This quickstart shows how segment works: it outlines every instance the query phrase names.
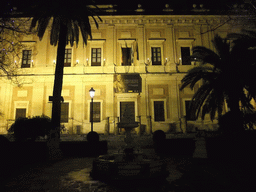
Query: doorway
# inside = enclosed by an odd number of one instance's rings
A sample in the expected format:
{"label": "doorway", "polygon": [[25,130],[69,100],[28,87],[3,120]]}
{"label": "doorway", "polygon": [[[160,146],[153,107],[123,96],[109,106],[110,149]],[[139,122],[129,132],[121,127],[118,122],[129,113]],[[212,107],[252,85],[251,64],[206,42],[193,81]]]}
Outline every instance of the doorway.
{"label": "doorway", "polygon": [[120,122],[135,122],[135,102],[131,101],[126,101],[128,102],[120,102]]}

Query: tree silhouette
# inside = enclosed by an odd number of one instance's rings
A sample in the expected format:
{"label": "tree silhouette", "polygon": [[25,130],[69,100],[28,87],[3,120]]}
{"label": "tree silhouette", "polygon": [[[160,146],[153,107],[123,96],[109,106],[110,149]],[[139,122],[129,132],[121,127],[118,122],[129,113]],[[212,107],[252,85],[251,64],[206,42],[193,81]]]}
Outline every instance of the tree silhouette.
{"label": "tree silhouette", "polygon": [[199,62],[200,64],[189,71],[182,80],[181,90],[188,86],[192,89],[199,80],[203,82],[201,86],[194,95],[190,107],[190,114],[198,118],[201,113],[203,119],[208,112],[212,121],[215,118],[217,113],[219,117],[222,116],[224,103],[226,102],[231,114],[234,118],[235,124],[238,127],[242,127],[242,118],[241,107],[245,108],[249,110],[253,110],[253,106],[251,104],[251,99],[256,97],[255,84],[256,79],[254,72],[256,68],[254,55],[256,54],[256,49],[251,48],[256,45],[256,38],[248,35],[243,35],[243,38],[237,34],[227,36],[234,39],[232,41],[227,38],[224,39],[217,35],[214,37],[213,42],[216,52],[201,46],[197,46],[193,48],[193,53],[191,57]]}
{"label": "tree silhouette", "polygon": [[33,9],[33,18],[31,24],[31,29],[36,28],[37,30],[37,34],[40,40],[42,39],[47,28],[50,24],[51,31],[50,32],[50,44],[56,46],[57,46],[57,54],[54,83],[53,94],[52,117],[52,124],[54,128],[58,130],[59,134],[60,127],[61,95],[63,80],[63,74],[65,51],[65,47],[69,42],[72,47],[74,44],[78,45],[79,39],[79,34],[81,31],[83,41],[86,45],[88,37],[89,35],[92,39],[91,31],[91,27],[89,17],[92,17],[98,29],[98,24],[94,16],[96,15],[92,9],[88,7],[89,4],[93,6],[93,1],[88,1],[76,0],[71,2],[58,0],[54,1],[47,0],[36,5]]}

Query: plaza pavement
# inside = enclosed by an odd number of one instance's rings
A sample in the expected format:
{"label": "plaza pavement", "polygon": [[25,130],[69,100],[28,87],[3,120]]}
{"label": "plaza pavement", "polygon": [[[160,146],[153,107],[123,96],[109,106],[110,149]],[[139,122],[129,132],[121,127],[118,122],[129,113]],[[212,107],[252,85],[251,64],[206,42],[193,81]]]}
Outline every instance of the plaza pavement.
{"label": "plaza pavement", "polygon": [[[152,186],[135,187],[131,186],[122,188],[106,184],[91,178],[90,173],[92,166],[93,157],[85,157],[83,158],[65,158],[59,161],[55,162],[42,163],[36,165],[23,167],[19,172],[13,175],[5,184],[2,191],[11,192],[24,192],[28,191],[39,192],[70,192],[74,191],[95,192],[105,191],[112,192],[155,192],[168,191],[170,192],[179,191],[236,191],[235,183],[224,170],[209,163],[208,159],[194,159],[190,157],[169,157],[165,159],[167,163],[167,168],[170,173],[165,182],[158,185]],[[116,152],[119,150],[120,146],[124,144],[123,139],[124,136],[101,136],[101,139],[107,139],[109,143],[109,148],[108,153]],[[134,140],[141,145],[151,145],[152,139],[150,136],[139,137],[135,136]],[[149,153],[154,153],[154,149],[142,148],[142,152]],[[180,135],[176,137],[193,137],[193,135]],[[77,139],[84,139],[83,136],[77,136]],[[68,137],[63,137],[62,140],[68,139]],[[167,135],[167,137],[175,137],[172,135]]]}

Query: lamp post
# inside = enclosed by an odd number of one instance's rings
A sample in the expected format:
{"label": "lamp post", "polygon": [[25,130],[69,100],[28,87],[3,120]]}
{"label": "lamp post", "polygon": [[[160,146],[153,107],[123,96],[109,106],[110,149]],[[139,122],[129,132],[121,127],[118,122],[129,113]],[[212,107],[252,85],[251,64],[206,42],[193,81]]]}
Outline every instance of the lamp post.
{"label": "lamp post", "polygon": [[91,99],[90,114],[91,128],[91,132],[93,132],[93,98],[95,94],[95,91],[92,86],[91,89],[89,91]]}

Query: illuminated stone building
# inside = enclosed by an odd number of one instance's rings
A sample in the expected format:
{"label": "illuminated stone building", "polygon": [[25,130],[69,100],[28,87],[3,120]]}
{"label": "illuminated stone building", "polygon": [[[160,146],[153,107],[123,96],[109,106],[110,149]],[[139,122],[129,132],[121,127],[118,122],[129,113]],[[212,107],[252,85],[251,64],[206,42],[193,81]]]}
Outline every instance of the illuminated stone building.
{"label": "illuminated stone building", "polygon": [[[196,91],[186,87],[183,91],[179,90],[181,80],[189,69],[193,68],[197,64],[189,59],[193,46],[201,45],[206,47],[213,48],[211,41],[216,33],[224,37],[230,32],[240,32],[239,19],[244,17],[232,14],[226,15],[222,12],[215,12],[202,5],[190,5],[191,9],[185,14],[178,12],[172,6],[162,4],[162,9],[149,13],[142,5],[129,12],[118,12],[118,7],[111,5],[98,5],[103,11],[100,16],[102,20],[97,30],[92,21],[92,39],[88,40],[87,47],[80,41],[77,47],[66,46],[64,75],[62,95],[64,100],[62,104],[62,123],[67,129],[69,133],[78,134],[88,133],[90,129],[90,104],[91,100],[89,92],[92,86],[95,90],[94,105],[94,131],[101,133],[118,134],[124,130],[117,128],[117,124],[123,117],[124,111],[128,110],[131,117],[136,121],[140,122],[140,126],[134,132],[149,134],[159,129],[169,132],[183,132],[192,130],[193,125],[203,129],[214,130],[216,123],[209,120],[185,121],[186,112],[189,102]],[[0,92],[0,100],[2,116],[0,120],[0,133],[5,133],[9,126],[18,117],[38,116],[43,114],[51,117],[51,109],[52,105],[49,99],[53,91],[54,74],[57,49],[49,44],[49,30],[41,41],[35,36],[23,36],[22,41],[29,48],[21,50],[21,56],[13,59],[23,71],[19,77],[22,82],[21,88],[1,77]]]}

